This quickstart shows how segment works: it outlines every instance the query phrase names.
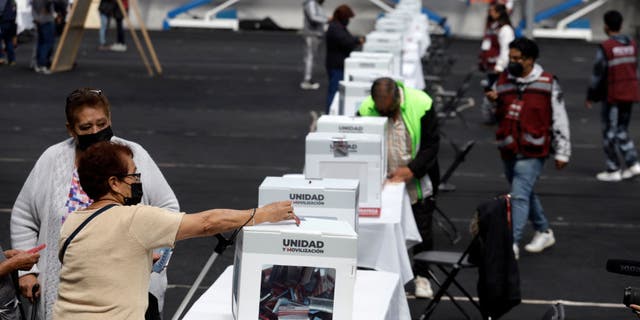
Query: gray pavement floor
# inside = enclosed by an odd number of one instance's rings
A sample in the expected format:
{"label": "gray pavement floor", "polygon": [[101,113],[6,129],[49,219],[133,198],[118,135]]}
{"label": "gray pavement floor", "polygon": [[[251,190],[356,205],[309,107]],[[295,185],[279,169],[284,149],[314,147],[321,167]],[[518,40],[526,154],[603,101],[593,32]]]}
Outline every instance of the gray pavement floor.
{"label": "gray pavement floor", "polygon": [[[37,74],[28,68],[33,43],[25,44],[18,48],[18,64],[12,67],[0,66],[0,220],[0,244],[9,248],[9,225],[10,209],[33,164],[46,147],[67,137],[64,125],[64,98],[74,88],[86,86],[103,89],[112,102],[114,134],[141,143],[157,162],[174,190],[184,211],[195,212],[210,208],[248,208],[256,205],[258,185],[265,176],[301,172],[304,160],[304,140],[311,119],[308,112],[324,110],[327,79],[320,59],[316,71],[317,79],[322,85],[318,91],[303,91],[298,87],[302,74],[302,39],[293,32],[240,32],[197,30],[173,30],[151,33],[165,74],[149,78],[130,40],[127,53],[97,51],[97,31],[88,31],[80,48],[76,69],[48,76]],[[541,40],[541,61],[545,68],[558,76],[564,89],[571,126],[573,153],[570,165],[564,171],[557,171],[548,163],[536,188],[557,238],[557,245],[539,254],[523,253],[519,262],[523,303],[510,311],[502,319],[540,319],[551,303],[560,300],[566,304],[566,319],[631,319],[635,317],[621,303],[624,286],[640,286],[639,278],[606,273],[605,264],[608,258],[637,259],[640,219],[638,215],[638,180],[604,184],[595,180],[595,174],[604,168],[598,107],[588,111],[583,104],[596,45],[583,42]],[[469,240],[467,226],[476,205],[485,199],[509,190],[493,140],[493,128],[481,124],[479,108],[465,110],[466,127],[460,119],[449,119],[442,129],[457,144],[474,138],[476,146],[450,180],[458,190],[439,195],[439,205],[462,231],[463,240],[453,246],[436,228],[436,249],[461,250]],[[205,238],[180,242],[171,261],[164,317],[169,319],[213,251],[215,239]],[[479,41],[455,39],[447,52],[458,60],[450,76],[444,79],[444,87],[454,90],[468,71],[475,65]],[[200,295],[232,261],[233,248],[229,248],[215,263],[196,294]],[[449,301],[443,301],[434,313],[434,319],[462,319],[461,315]],[[459,277],[462,284],[475,294],[476,270],[464,270]],[[443,170],[452,161],[453,153],[447,141],[443,141],[439,158]],[[408,296],[413,316],[417,319],[428,301]],[[480,76],[475,76],[469,93],[479,104],[481,96]],[[638,117],[634,114],[630,133],[637,142],[640,137],[637,129]],[[469,303],[460,303],[476,320],[481,318]],[[528,240],[533,232],[529,226],[524,237]]]}

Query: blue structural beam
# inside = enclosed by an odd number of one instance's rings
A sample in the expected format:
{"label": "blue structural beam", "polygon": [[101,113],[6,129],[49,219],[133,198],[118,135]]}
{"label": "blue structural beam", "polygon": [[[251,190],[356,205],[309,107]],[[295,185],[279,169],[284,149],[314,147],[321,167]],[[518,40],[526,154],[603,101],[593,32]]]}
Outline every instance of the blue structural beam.
{"label": "blue structural beam", "polygon": [[193,1],[169,11],[167,14],[167,16],[163,22],[163,29],[166,30],[171,29],[167,20],[172,19],[181,14],[189,11],[200,6],[205,5],[211,3],[211,0],[193,0]]}
{"label": "blue structural beam", "polygon": [[446,36],[449,36],[451,31],[449,26],[448,26],[446,22],[446,18],[439,15],[425,7],[422,8],[422,13],[426,15],[430,20],[434,21],[441,26],[444,30]]}
{"label": "blue structural beam", "polygon": [[[533,21],[537,23],[546,20],[570,10],[575,7],[583,4],[585,0],[568,0],[564,2],[557,5],[541,11],[536,14]],[[522,19],[515,30],[517,38],[522,35],[522,31],[526,28],[526,20]]]}
{"label": "blue structural beam", "polygon": [[[166,30],[170,29],[169,25],[168,20],[176,17],[181,14],[189,11],[200,6],[210,4],[213,0],[194,0],[184,5],[182,5],[168,12],[166,17],[163,22],[163,29]],[[237,19],[237,11],[234,9],[225,9],[216,14],[216,18]]]}

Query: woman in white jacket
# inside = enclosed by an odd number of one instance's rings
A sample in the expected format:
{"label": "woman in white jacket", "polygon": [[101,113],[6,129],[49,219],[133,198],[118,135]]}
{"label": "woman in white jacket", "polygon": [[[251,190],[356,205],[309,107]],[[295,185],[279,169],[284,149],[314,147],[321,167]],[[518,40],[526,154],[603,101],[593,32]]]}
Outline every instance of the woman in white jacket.
{"label": "woman in white jacket", "polygon": [[[35,295],[40,296],[37,314],[39,319],[51,319],[53,306],[57,296],[60,266],[58,259],[58,243],[61,227],[69,213],[88,207],[92,203],[80,186],[77,170],[77,159],[92,143],[108,140],[125,144],[133,150],[136,165],[144,177],[142,181],[145,192],[141,203],[163,208],[176,212],[179,212],[179,204],[173,192],[156,164],[143,147],[136,143],[112,136],[111,127],[110,105],[106,96],[99,90],[84,88],[73,91],[67,98],[65,111],[67,120],[66,127],[71,137],[48,148],[36,162],[16,200],[11,215],[11,234],[12,246],[16,249],[27,250],[45,242],[47,247],[42,253],[38,264],[29,271],[20,273],[19,284],[22,295],[33,302],[32,287],[39,282],[40,288]],[[159,273],[153,273],[151,277],[150,293],[157,299],[159,310],[147,310],[156,314],[161,312],[167,283],[166,269]]]}
{"label": "woman in white jacket", "polygon": [[[492,3],[489,7],[485,32],[481,46],[481,51],[479,57],[479,67],[481,71],[485,72],[487,77],[484,84],[485,91],[489,90],[498,78],[500,73],[505,70],[509,62],[509,45],[515,38],[515,32],[511,24],[507,7],[503,4],[497,3]],[[485,98],[481,107],[484,120],[487,124],[493,124],[495,121],[492,116],[491,105]]]}

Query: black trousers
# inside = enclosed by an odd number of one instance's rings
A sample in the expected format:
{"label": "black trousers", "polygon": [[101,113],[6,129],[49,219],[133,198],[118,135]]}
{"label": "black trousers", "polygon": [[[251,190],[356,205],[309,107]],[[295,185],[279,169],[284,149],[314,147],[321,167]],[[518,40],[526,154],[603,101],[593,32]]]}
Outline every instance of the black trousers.
{"label": "black trousers", "polygon": [[[435,201],[433,197],[430,197],[419,201],[412,205],[412,210],[418,229],[423,241],[412,248],[412,256],[423,251],[433,250],[433,213],[435,209]],[[427,265],[421,262],[413,261],[413,271],[415,275],[426,277],[428,273]]]}
{"label": "black trousers", "polygon": [[156,297],[152,294],[148,293],[149,302],[148,307],[145,314],[145,320],[160,320],[161,318],[159,311],[158,301]]}

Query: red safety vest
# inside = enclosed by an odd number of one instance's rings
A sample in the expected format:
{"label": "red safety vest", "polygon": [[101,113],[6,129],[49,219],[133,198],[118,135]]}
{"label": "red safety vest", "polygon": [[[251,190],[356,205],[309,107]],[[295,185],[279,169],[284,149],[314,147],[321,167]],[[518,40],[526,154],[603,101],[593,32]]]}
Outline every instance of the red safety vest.
{"label": "red safety vest", "polygon": [[480,69],[487,72],[493,72],[500,53],[500,47],[498,35],[501,26],[497,23],[494,22],[486,28],[481,47],[481,51],[479,55],[479,61]]}
{"label": "red safety vest", "polygon": [[529,158],[540,158],[547,157],[550,151],[551,143],[552,108],[551,101],[552,97],[553,75],[545,71],[535,82],[520,85],[508,79],[508,74],[505,70],[500,76],[497,82],[498,97],[496,114],[499,124],[496,134],[497,143],[503,159],[513,159],[517,154]]}
{"label": "red safety vest", "polygon": [[607,79],[608,83],[607,90],[607,103],[628,102],[633,102],[640,101],[640,95],[638,79],[636,74],[637,66],[637,47],[635,41],[632,40],[629,44],[624,44],[619,42],[614,39],[610,39],[602,43],[602,47],[606,57],[608,66],[607,73]]}

